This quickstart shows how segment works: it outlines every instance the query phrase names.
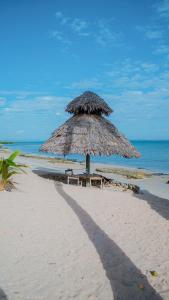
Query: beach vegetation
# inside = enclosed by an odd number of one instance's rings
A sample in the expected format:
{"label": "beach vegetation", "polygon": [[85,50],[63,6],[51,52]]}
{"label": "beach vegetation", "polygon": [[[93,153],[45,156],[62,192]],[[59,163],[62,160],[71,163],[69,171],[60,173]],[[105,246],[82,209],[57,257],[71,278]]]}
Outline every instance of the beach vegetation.
{"label": "beach vegetation", "polygon": [[6,141],[0,141],[0,145],[10,144],[14,144],[14,142]]}
{"label": "beach vegetation", "polygon": [[153,270],[154,271],[150,271],[150,274],[154,277],[158,277],[158,273],[157,272]]}
{"label": "beach vegetation", "polygon": [[0,159],[0,191],[2,191],[9,188],[10,190],[13,186],[14,188],[14,185],[12,181],[12,176],[19,173],[24,172],[25,172],[23,168],[27,166],[19,164],[14,161],[17,156],[19,155],[19,151],[14,151],[9,157],[5,159],[5,158]]}
{"label": "beach vegetation", "polygon": [[110,173],[120,175],[126,177],[128,179],[143,179],[148,178],[152,176],[152,174],[144,172],[144,171],[125,169],[126,168],[96,168],[97,173],[98,172],[105,173]]}

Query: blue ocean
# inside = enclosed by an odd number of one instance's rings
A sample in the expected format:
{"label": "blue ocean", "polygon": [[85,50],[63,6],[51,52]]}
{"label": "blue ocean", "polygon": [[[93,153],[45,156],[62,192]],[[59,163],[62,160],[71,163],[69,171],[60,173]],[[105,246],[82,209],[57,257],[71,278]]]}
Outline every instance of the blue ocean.
{"label": "blue ocean", "polygon": [[[131,141],[134,145],[141,154],[141,158],[135,159],[136,158],[130,159],[122,158],[114,155],[109,157],[102,156],[102,157],[96,156],[98,157],[92,157],[92,161],[102,163],[122,166],[133,167],[141,168],[158,172],[169,173],[169,141]],[[31,154],[46,155],[38,151],[43,141],[39,141],[37,142],[16,142],[13,144],[6,146],[12,150],[19,150],[22,152]],[[83,161],[85,156],[77,155],[68,155],[67,158],[71,159],[75,159],[79,161]],[[48,156],[55,156],[49,153]],[[62,156],[56,155],[58,158]]]}

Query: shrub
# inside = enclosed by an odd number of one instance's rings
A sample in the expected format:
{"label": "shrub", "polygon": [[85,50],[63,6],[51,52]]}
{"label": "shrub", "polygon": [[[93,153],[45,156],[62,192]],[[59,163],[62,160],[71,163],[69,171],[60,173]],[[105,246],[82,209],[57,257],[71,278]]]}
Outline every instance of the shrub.
{"label": "shrub", "polygon": [[3,159],[5,158],[0,159],[0,191],[6,190],[5,189],[9,186],[13,186],[13,184],[11,180],[12,176],[19,173],[24,172],[23,167],[27,167],[24,165],[18,164],[14,162],[15,158],[19,155],[19,151],[14,151],[7,159]]}

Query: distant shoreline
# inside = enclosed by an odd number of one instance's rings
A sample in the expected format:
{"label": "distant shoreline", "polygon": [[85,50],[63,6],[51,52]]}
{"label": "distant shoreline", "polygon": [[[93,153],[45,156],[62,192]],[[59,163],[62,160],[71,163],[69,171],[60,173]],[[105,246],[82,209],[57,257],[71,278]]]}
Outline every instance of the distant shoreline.
{"label": "distant shoreline", "polygon": [[[165,184],[169,181],[169,173],[165,172],[154,172],[153,170],[149,169],[142,168],[141,171],[139,168],[135,167],[122,166],[113,164],[107,164],[100,162],[96,162],[92,160],[91,163],[91,173],[97,173],[104,176],[109,179],[112,179],[119,182],[127,184],[134,184],[140,187],[141,190],[146,190],[150,193],[162,198],[168,199],[169,191],[169,184]],[[41,155],[24,153],[22,152],[20,156],[18,156],[17,161],[22,164],[28,165],[32,171],[39,170],[51,173],[56,172],[61,172],[65,173],[65,170],[69,168],[73,169],[74,175],[85,171],[85,161],[77,162],[66,159],[60,158]],[[2,148],[0,151],[0,156],[8,157],[13,150],[14,149],[8,149]]]}
{"label": "distant shoreline", "polygon": [[[85,159],[81,160],[68,158],[63,158],[59,157],[56,155],[55,157],[50,155],[47,152],[45,156],[42,152],[38,154],[36,153],[28,153],[20,151],[19,157],[21,157],[35,160],[38,159],[44,161],[49,161],[55,163],[65,163],[67,164],[72,163],[85,164]],[[154,175],[158,175],[160,176],[165,175],[169,175],[169,172],[162,172],[153,170],[150,168],[144,168],[132,166],[128,166],[124,165],[107,163],[101,162],[97,162],[93,161],[92,164],[96,167],[109,168],[125,169],[129,171],[133,171],[144,172],[148,174]],[[9,153],[13,152],[12,149],[8,148],[3,148],[5,149],[1,149],[1,151],[5,150],[4,153],[7,152],[5,153],[9,152]]]}
{"label": "distant shoreline", "polygon": [[[128,160],[121,157],[115,155],[110,157],[104,156],[99,157],[91,156],[92,163],[96,163],[117,167],[123,167],[127,168],[132,169],[144,170],[156,173],[165,174],[169,174],[169,141],[133,141],[133,143],[136,148],[141,154],[141,158]],[[43,143],[43,141],[20,141],[16,142],[9,140],[5,140],[1,146],[1,148],[7,148],[11,150],[11,151],[20,150],[21,153],[28,155],[34,155],[42,157],[42,156],[47,157],[56,157],[61,159],[65,159],[64,155],[55,155],[51,153],[45,153],[39,152],[39,148]],[[84,156],[76,154],[72,155],[67,155],[66,154],[66,159],[81,162],[85,160]]]}
{"label": "distant shoreline", "polygon": [[13,144],[17,143],[16,142],[6,141],[0,141],[0,145]]}
{"label": "distant shoreline", "polygon": [[[18,143],[43,143],[45,142],[45,138],[44,140],[15,140],[1,141],[0,139],[0,143],[9,143],[13,144]],[[128,139],[132,142],[169,142],[169,139],[160,139],[162,140],[158,139]]]}

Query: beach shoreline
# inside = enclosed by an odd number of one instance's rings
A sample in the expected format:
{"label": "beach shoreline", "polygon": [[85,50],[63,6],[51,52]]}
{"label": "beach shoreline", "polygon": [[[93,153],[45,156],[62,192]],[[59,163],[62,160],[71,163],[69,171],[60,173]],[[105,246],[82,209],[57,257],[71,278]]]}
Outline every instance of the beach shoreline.
{"label": "beach shoreline", "polygon": [[[130,167],[113,165],[109,165],[101,163],[91,162],[91,172],[104,176],[109,179],[112,179],[119,182],[130,184],[138,185],[141,191],[144,191],[169,200],[169,184],[166,183],[169,181],[169,174],[156,172],[149,170]],[[20,163],[28,165],[31,170],[33,171],[37,170],[41,172],[48,173],[60,172],[64,173],[66,169],[73,169],[73,172],[76,174],[85,172],[85,163],[83,162],[73,161],[66,159],[65,160],[60,158],[54,158],[50,156],[24,153],[20,153],[22,154],[17,159]],[[129,179],[124,176],[118,174],[102,172],[97,172],[96,169],[108,169],[111,168],[128,170],[130,174],[131,171],[140,172],[140,171],[151,175],[149,178],[137,179]],[[1,149],[0,152],[1,156],[7,157],[12,151],[8,149]]]}
{"label": "beach shoreline", "polygon": [[[62,162],[63,161],[70,163],[72,162],[75,163],[81,164],[85,164],[85,157],[84,160],[80,160],[72,158],[64,158],[56,155],[56,156],[41,152],[37,153],[33,153],[23,152],[19,150],[19,148],[18,147],[17,151],[20,151],[20,155],[18,156],[22,157],[34,159],[46,160],[51,159],[51,161],[56,159],[57,160]],[[138,171],[140,170],[149,173],[160,175],[169,175],[169,172],[165,171],[154,170],[150,168],[146,168],[133,166],[127,166],[124,164],[118,164],[114,163],[114,165],[112,162],[108,163],[109,162],[104,163],[100,162],[96,162],[91,160],[91,162],[94,166],[98,167],[123,168],[127,170],[134,170]],[[13,150],[12,150],[7,147],[0,149],[0,153],[1,153],[6,156],[7,153],[11,153],[16,150]]]}
{"label": "beach shoreline", "polygon": [[[153,172],[164,173],[169,173],[169,155],[168,157],[169,149],[169,141],[141,141],[133,140],[132,143],[135,147],[141,154],[140,158],[127,159],[116,155],[105,157],[107,156],[92,156],[92,162],[115,166],[119,167],[136,168],[149,170]],[[48,156],[55,157],[55,155],[49,153],[39,152],[40,147],[44,143],[41,141],[32,141],[34,142],[29,141],[25,142],[16,142],[13,144],[5,146],[14,151],[19,149],[21,152],[43,156]],[[79,161],[83,161],[85,156],[81,155],[72,154],[65,157],[71,159],[76,159]],[[64,156],[57,155],[57,157],[64,158]]]}

